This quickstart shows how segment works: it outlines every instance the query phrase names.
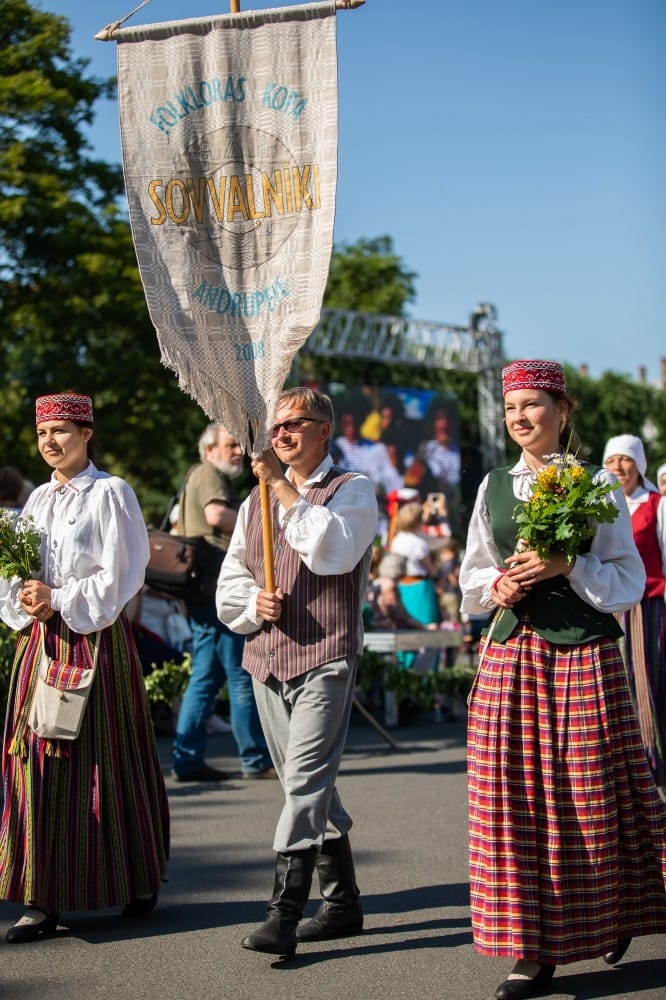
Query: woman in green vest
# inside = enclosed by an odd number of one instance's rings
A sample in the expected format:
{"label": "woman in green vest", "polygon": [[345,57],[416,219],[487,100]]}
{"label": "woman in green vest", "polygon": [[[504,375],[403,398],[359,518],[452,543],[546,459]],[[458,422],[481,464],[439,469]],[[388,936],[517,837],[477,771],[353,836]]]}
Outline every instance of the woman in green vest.
{"label": "woman in green vest", "polygon": [[[613,965],[623,956],[633,936],[666,933],[666,805],[661,802],[646,759],[617,640],[621,632],[614,615],[631,607],[642,597],[646,573],[633,541],[628,509],[620,489],[608,492],[603,516],[583,520],[588,539],[573,552],[558,531],[547,551],[518,544],[520,528],[516,518],[541,487],[540,470],[565,467],[573,438],[569,422],[571,404],[559,363],[528,359],[505,366],[502,375],[506,428],[522,452],[515,466],[493,470],[481,483],[473,512],[460,577],[463,614],[492,613],[469,706],[468,747],[470,893],[474,943],[480,954],[514,958],[514,968],[496,990],[497,1000],[516,1000],[544,994],[557,966],[598,957]],[[605,470],[574,463],[577,476],[587,475],[597,493],[616,483]]]}

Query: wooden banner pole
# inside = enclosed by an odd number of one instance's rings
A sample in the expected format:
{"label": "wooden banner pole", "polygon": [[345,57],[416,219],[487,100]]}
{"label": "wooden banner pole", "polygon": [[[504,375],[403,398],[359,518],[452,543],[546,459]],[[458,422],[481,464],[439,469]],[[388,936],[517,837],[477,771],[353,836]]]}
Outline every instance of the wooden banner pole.
{"label": "wooden banner pole", "polygon": [[[270,503],[270,494],[268,484],[261,480],[259,482],[262,523],[262,535],[265,575],[265,589],[271,593],[275,591],[274,572],[273,531]],[[240,0],[229,0],[230,13],[240,13]]]}
{"label": "wooden banner pole", "polygon": [[270,504],[270,496],[268,484],[261,480],[259,482],[262,520],[262,534],[264,557],[265,579],[265,589],[271,593],[275,591],[274,574],[273,531]]}
{"label": "wooden banner pole", "polygon": [[[264,557],[265,577],[265,589],[272,593],[275,589],[274,574],[273,531],[270,504],[270,494],[268,484],[260,479],[259,484],[262,521],[262,537]],[[231,14],[240,13],[240,0],[229,0],[229,8]]]}
{"label": "wooden banner pole", "polygon": [[[366,0],[336,0],[336,9],[356,9],[365,4]],[[240,0],[229,0],[230,8],[230,13],[240,13]]]}
{"label": "wooden banner pole", "polygon": [[[136,13],[150,2],[150,0],[143,0],[138,6],[124,17],[107,25],[94,35],[95,40],[104,41],[110,41],[115,40],[115,34],[122,25]],[[352,9],[356,9],[365,4],[366,0],[335,0],[337,10]],[[240,13],[240,0],[229,0],[230,6],[230,13]]]}
{"label": "wooden banner pole", "polygon": [[[270,497],[269,486],[263,481],[259,481],[262,522],[262,535],[265,575],[265,589],[271,593],[275,591],[274,570],[273,531],[270,503]],[[364,4],[366,0],[336,0],[337,9],[354,9]],[[240,13],[240,0],[229,0],[230,13]]]}

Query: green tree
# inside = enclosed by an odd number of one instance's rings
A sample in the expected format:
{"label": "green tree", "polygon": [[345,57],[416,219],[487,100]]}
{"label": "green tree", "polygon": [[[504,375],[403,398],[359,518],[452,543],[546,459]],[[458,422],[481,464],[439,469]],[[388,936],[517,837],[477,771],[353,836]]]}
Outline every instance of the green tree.
{"label": "green tree", "polygon": [[391,237],[385,235],[370,239],[361,239],[354,243],[334,247],[323,304],[326,307],[393,316],[404,316],[406,304],[415,299],[415,274],[407,270],[403,261],[394,251]]}
{"label": "green tree", "polygon": [[[574,415],[575,427],[583,443],[586,457],[595,462],[601,462],[605,443],[609,437],[625,433],[635,434],[644,439],[649,465],[653,467],[660,461],[659,441],[664,441],[663,435],[666,426],[663,422],[665,392],[653,386],[635,382],[616,372],[606,372],[597,381],[567,366],[566,371],[567,387],[580,407]],[[657,437],[651,441],[650,422],[654,426]],[[661,433],[657,423],[662,413]]]}
{"label": "green tree", "polygon": [[35,482],[43,481],[47,470],[36,452],[32,427],[35,396],[67,387],[89,392],[95,400],[101,464],[132,482],[148,516],[156,517],[186,468],[196,459],[196,440],[207,419],[195,402],[179,390],[175,377],[161,365],[156,337],[148,316],[127,219],[118,207],[123,188],[122,169],[93,158],[83,130],[93,119],[95,101],[115,94],[114,80],[100,80],[86,74],[87,60],[73,58],[70,46],[70,26],[64,18],[42,11],[26,0],[5,0],[0,27],[0,232],[4,249],[0,261],[0,356],[3,372],[0,399],[0,462],[14,465]]}

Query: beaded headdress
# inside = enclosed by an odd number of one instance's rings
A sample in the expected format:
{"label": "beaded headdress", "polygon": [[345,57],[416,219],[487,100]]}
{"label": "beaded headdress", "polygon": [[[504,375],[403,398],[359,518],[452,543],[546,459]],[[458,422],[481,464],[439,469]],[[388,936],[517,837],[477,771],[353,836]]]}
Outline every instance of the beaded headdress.
{"label": "beaded headdress", "polygon": [[562,395],[566,395],[566,388],[563,368],[558,362],[535,359],[533,360],[518,360],[504,367],[502,371],[502,391],[504,396],[511,391],[525,389],[538,389]]}
{"label": "beaded headdress", "polygon": [[68,420],[80,423],[93,423],[93,408],[92,401],[89,396],[75,393],[58,393],[38,397],[35,404],[36,418],[36,425],[45,421]]}

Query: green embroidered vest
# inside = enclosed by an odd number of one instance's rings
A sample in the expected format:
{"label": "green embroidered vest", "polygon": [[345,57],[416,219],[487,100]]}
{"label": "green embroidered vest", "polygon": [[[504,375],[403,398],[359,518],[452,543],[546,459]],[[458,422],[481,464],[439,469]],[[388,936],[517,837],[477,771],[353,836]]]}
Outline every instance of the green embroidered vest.
{"label": "green embroidered vest", "polygon": [[[528,595],[511,609],[505,609],[499,617],[499,609],[494,616],[497,620],[493,632],[493,641],[506,642],[516,628],[519,618],[527,617],[533,630],[553,644],[569,645],[586,643],[605,636],[617,640],[623,633],[613,614],[600,611],[585,602],[574,593],[566,577],[561,575],[535,584]],[[487,501],[493,538],[501,559],[500,566],[515,550],[518,531],[512,514],[519,503],[513,492],[513,480],[506,467],[490,471],[487,495]]]}

